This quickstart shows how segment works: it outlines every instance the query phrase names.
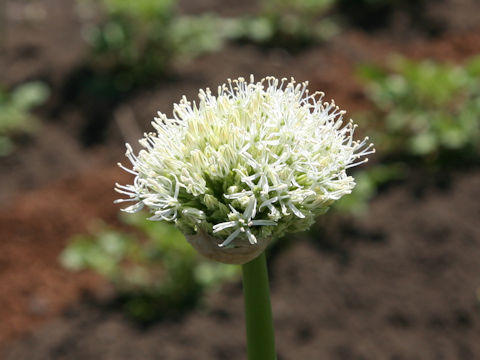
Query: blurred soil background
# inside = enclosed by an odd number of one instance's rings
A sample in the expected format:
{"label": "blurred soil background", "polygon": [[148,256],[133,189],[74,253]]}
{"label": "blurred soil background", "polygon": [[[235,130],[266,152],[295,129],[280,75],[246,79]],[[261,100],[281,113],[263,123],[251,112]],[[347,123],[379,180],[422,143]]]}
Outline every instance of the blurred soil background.
{"label": "blurred soil background", "polygon": [[[199,88],[215,87],[229,78],[271,75],[309,81],[311,90],[321,90],[357,121],[363,135],[371,129],[382,130],[382,116],[358,70],[364,64],[390,70],[392,53],[417,62],[426,60],[460,66],[480,53],[480,2],[473,0],[414,1],[333,1],[316,22],[333,19],[334,31],[327,27],[320,39],[273,28],[261,41],[247,31],[230,31],[217,47],[167,59],[158,73],[147,73],[110,83],[106,79],[128,73],[128,66],[113,68],[101,62],[112,54],[101,53],[101,61],[92,56],[85,23],[104,24],[109,11],[92,17],[81,0],[3,0],[0,10],[0,84],[7,94],[24,84],[41,82],[49,94],[30,111],[32,129],[0,133],[8,137],[8,146],[0,160],[0,359],[245,359],[242,290],[238,277],[205,291],[201,304],[175,314],[137,323],[122,311],[116,285],[91,269],[73,272],[62,266],[59,257],[74,235],[91,232],[92,223],[99,220],[120,232],[131,228],[118,217],[120,207],[111,203],[118,197],[112,185],[131,181],[131,177],[114,164],[124,161],[124,142],[129,142],[138,150],[136,139],[151,128],[150,122],[158,110],[171,115],[172,105],[184,95],[194,99]],[[319,220],[310,233],[295,235],[272,246],[270,253],[271,290],[279,359],[480,359],[480,173],[478,153],[460,158],[458,150],[425,150],[412,154],[402,148],[386,153],[377,148],[369,166],[401,165],[402,175],[373,184],[378,186],[365,196],[370,202],[361,212],[337,210]],[[214,33],[228,30],[217,20],[247,18],[247,27],[255,27],[254,19],[267,13],[264,3],[252,1],[181,0],[173,5],[175,16],[191,19],[209,12]],[[480,111],[476,112],[471,132],[479,131]],[[475,139],[467,147],[475,147]]]}

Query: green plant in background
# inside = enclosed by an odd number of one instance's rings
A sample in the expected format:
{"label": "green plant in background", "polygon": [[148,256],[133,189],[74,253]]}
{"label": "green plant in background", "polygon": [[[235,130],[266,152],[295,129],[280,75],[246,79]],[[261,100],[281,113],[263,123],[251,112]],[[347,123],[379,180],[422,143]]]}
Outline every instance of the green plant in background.
{"label": "green plant in background", "polygon": [[134,216],[122,216],[121,221],[132,227],[132,232],[124,232],[110,228],[103,224],[97,224],[90,235],[79,235],[73,238],[61,255],[61,262],[66,268],[77,271],[87,269],[92,270],[112,281],[128,314],[138,321],[148,322],[163,316],[176,314],[196,304],[204,291],[222,283],[226,280],[235,278],[240,273],[236,267],[204,260],[197,253],[185,240],[182,234],[171,225],[146,220],[144,214],[139,213]]}
{"label": "green plant in background", "polygon": [[373,102],[374,110],[354,116],[370,122],[370,132],[383,158],[382,163],[356,173],[357,188],[356,192],[339,200],[334,206],[335,210],[345,213],[361,214],[366,212],[369,200],[375,196],[379,188],[393,181],[405,179],[409,168],[419,163],[428,165],[427,169],[438,169],[451,164],[459,165],[461,161],[478,158],[480,147],[480,57],[471,58],[463,66],[437,63],[430,61],[416,61],[395,57],[387,70],[374,65],[364,65],[358,68],[358,73],[365,82],[366,95]]}
{"label": "green plant in background", "polygon": [[171,41],[178,57],[188,58],[187,59],[204,54],[204,53],[217,51],[223,46],[226,40],[233,37],[233,31],[236,20],[223,18],[212,14],[204,14],[192,16],[178,16],[172,24],[171,29]]}
{"label": "green plant in background", "polygon": [[165,75],[174,61],[197,56],[206,52],[218,50],[223,44],[229,33],[225,27],[226,21],[212,15],[188,16],[181,16],[177,13],[174,0],[139,0],[135,1],[117,0],[105,0],[95,3],[89,0],[79,0],[81,8],[98,6],[105,16],[104,21],[92,20],[85,28],[84,34],[92,49],[93,66],[102,73],[111,76],[114,89],[121,91],[129,90],[134,86],[152,82]]}
{"label": "green plant in background", "polygon": [[161,0],[157,1],[149,0],[128,1],[122,0],[104,0],[97,2],[79,0],[82,6],[98,7],[100,12],[104,13],[105,19],[98,24],[90,24],[86,26],[84,33],[87,40],[91,47],[94,67],[111,76],[114,87],[120,90],[126,90],[136,83],[146,82],[151,76],[157,76],[163,73],[166,65],[170,60],[173,52],[168,41],[168,32],[174,13],[174,0]]}
{"label": "green plant in background", "polygon": [[480,137],[480,57],[472,58],[462,66],[436,63],[427,60],[419,62],[396,57],[387,71],[375,66],[362,66],[358,72],[366,82],[367,93],[376,108],[366,116],[371,120],[384,119],[382,123],[377,123],[380,130],[375,133],[375,139],[383,153],[403,154],[424,162],[440,164],[445,157],[454,154],[457,161],[459,156],[478,156]]}
{"label": "green plant in background", "polygon": [[[217,51],[229,40],[246,40],[261,44],[270,43],[280,46],[297,45],[301,46],[328,38],[338,30],[335,23],[324,17],[336,0],[325,0],[321,1],[305,0],[298,2],[290,0],[265,0],[261,15],[250,17],[225,18],[212,14],[188,16],[178,14],[175,0],[139,0],[135,1],[117,0],[103,0],[96,2],[89,0],[78,0],[80,12],[85,19],[84,36],[91,47],[92,66],[98,73],[96,87],[113,91],[126,91],[136,86],[152,82],[167,74],[173,62],[184,59],[189,59],[207,52]],[[103,19],[98,16],[99,12],[104,14]]]}
{"label": "green plant in background", "polygon": [[30,132],[34,130],[36,121],[35,116],[30,112],[33,108],[42,104],[46,101],[49,95],[49,88],[44,84],[38,81],[33,81],[18,86],[10,91],[0,89],[0,156],[8,155],[13,149],[13,142],[10,136],[20,133]]}
{"label": "green plant in background", "polygon": [[332,9],[337,0],[302,0],[298,1],[292,0],[263,0],[263,12],[267,18],[270,18],[277,28],[278,32],[313,39],[322,35],[321,27],[317,27],[317,21],[326,17]]}
{"label": "green plant in background", "polygon": [[327,40],[338,32],[338,27],[337,22],[331,17],[331,11],[338,0],[303,0],[299,1],[289,0],[264,0],[261,5],[261,10],[259,15],[251,17],[238,18],[232,23],[231,32],[228,38],[239,39],[245,39],[252,42],[262,44],[268,44],[280,47],[293,48],[300,48],[321,41]]}

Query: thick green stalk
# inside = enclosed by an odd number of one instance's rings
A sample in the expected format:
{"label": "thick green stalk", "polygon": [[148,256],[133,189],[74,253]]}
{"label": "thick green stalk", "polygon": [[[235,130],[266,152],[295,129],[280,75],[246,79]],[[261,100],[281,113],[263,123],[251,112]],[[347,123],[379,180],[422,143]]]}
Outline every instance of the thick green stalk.
{"label": "thick green stalk", "polygon": [[276,360],[274,333],[270,300],[269,285],[265,251],[258,257],[243,265],[242,266],[244,296],[247,339],[247,344],[248,360]]}

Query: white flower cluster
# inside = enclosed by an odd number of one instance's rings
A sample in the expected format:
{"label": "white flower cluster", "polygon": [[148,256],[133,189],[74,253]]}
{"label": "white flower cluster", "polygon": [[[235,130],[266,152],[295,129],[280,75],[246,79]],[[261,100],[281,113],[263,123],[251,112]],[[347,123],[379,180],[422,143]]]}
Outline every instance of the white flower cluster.
{"label": "white flower cluster", "polygon": [[364,156],[374,152],[373,146],[367,140],[357,141],[352,138],[356,127],[351,121],[344,124],[342,111],[334,103],[322,102],[324,93],[309,94],[307,84],[268,77],[256,83],[252,77],[250,81],[239,78],[219,87],[216,97],[209,89],[200,90],[198,103],[189,101],[184,97],[179,104],[174,104],[173,119],[160,113],[153,123],[156,133],[148,133],[139,143],[145,148],[135,155],[128,143],[126,154],[134,169],[122,168],[136,176],[132,185],[116,185],[116,190],[129,197],[116,202],[135,202],[123,211],[135,212],[146,206],[153,214],[150,219],[171,222],[187,234],[205,233],[215,238],[220,247],[234,247],[238,241],[256,245],[257,239],[272,239],[289,232],[307,230],[317,215],[324,213],[334,201],[351,192],[355,185],[354,179],[346,174],[347,169],[367,161]]}

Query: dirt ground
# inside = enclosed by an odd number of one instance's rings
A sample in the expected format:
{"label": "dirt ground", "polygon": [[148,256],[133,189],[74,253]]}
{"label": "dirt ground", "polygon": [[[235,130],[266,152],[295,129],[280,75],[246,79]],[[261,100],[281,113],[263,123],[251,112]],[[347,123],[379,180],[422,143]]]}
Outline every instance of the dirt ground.
{"label": "dirt ground", "polygon": [[[61,268],[57,257],[70,236],[85,231],[91,221],[98,218],[115,224],[119,207],[112,206],[114,181],[124,182],[127,176],[111,165],[123,160],[123,142],[134,142],[138,134],[148,129],[155,111],[171,112],[171,104],[183,95],[194,96],[199,87],[215,86],[229,77],[277,75],[310,81],[312,90],[322,90],[350,113],[369,107],[355,76],[355,65],[367,61],[382,63],[392,51],[416,58],[430,58],[458,62],[480,52],[480,14],[478,2],[465,0],[436,2],[428,8],[428,15],[443,27],[434,35],[420,29],[406,30],[408,22],[402,13],[394,15],[391,26],[370,32],[353,26],[325,44],[293,54],[279,48],[262,49],[252,45],[231,44],[219,52],[173,66],[171,78],[160,80],[155,87],[140,89],[121,101],[90,99],[73,88],[87,48],[80,37],[80,23],[71,0],[47,0],[34,2],[42,5],[44,16],[24,22],[10,15],[0,57],[0,83],[11,85],[40,77],[52,87],[52,99],[37,112],[41,122],[38,133],[18,139],[18,150],[0,162],[0,359],[243,359],[245,350],[241,284],[228,284],[209,296],[201,310],[145,328],[138,328],[109,306],[111,293],[105,281],[90,273],[72,274]],[[453,178],[447,188],[426,188],[420,193],[411,180],[396,186],[377,196],[365,218],[336,220],[334,224],[321,224],[310,235],[298,236],[291,247],[276,254],[271,261],[272,297],[280,359],[480,359],[480,306],[478,302],[480,283],[480,234],[478,230],[480,173],[476,167],[444,176]],[[228,16],[255,11],[256,3],[217,2],[206,0],[196,3],[181,1],[183,12],[196,13],[212,7]],[[23,10],[28,1],[9,0],[6,13],[15,15]],[[129,117],[134,126],[127,131],[118,127],[121,116]],[[92,139],[89,129],[98,130]]]}
{"label": "dirt ground", "polygon": [[[450,189],[430,189],[419,197],[407,186],[392,189],[375,199],[368,214],[363,218],[355,220],[344,219],[322,231],[320,236],[296,240],[290,248],[277,254],[271,264],[272,300],[280,359],[476,359],[480,354],[480,312],[478,294],[480,287],[480,229],[473,225],[480,214],[480,171],[455,175]],[[189,313],[174,321],[168,320],[146,328],[136,327],[117,311],[109,310],[108,302],[99,300],[77,305],[28,336],[4,348],[4,359],[194,359],[243,359],[245,350],[241,285],[236,283],[225,286],[208,298],[202,310]],[[336,244],[334,248],[324,247],[325,242]]]}

